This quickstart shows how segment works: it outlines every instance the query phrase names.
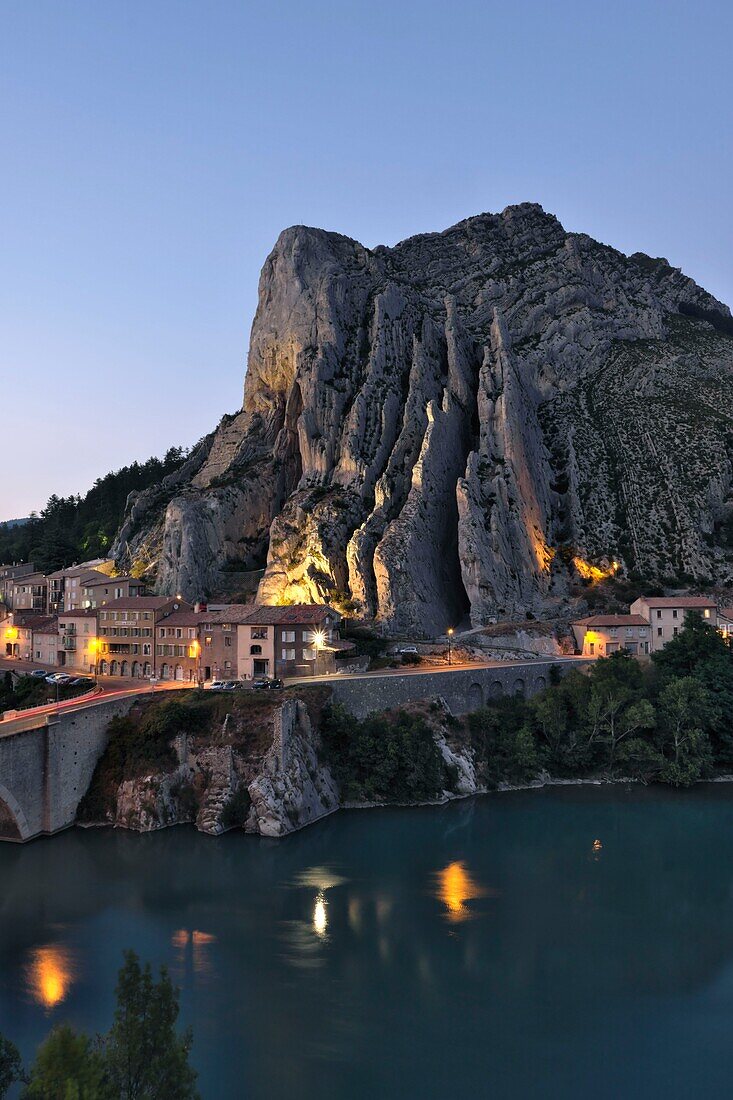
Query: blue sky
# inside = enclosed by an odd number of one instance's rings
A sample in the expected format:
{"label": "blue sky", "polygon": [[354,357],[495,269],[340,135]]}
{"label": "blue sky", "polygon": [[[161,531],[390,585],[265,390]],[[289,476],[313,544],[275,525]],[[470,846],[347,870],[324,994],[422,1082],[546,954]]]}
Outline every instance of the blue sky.
{"label": "blue sky", "polygon": [[566,2],[439,2],[180,0],[0,0],[0,256],[0,364],[4,466],[0,487],[0,519],[41,508],[50,493],[82,492],[108,470],[179,443],[191,444],[239,405],[260,267],[281,229],[299,222],[341,231],[370,246],[445,227],[466,216],[523,201],[538,201],[566,225],[622,249],[664,255],[728,303],[733,303],[733,141],[732,5],[725,3]]}

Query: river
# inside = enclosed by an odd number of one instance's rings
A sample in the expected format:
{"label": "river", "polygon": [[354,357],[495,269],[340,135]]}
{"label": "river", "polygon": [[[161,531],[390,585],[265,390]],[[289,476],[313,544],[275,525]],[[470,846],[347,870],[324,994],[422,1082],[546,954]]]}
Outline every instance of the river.
{"label": "river", "polygon": [[0,845],[0,1030],[18,1043],[27,1058],[54,1022],[64,1020],[93,1033],[110,1025],[115,979],[124,948],[132,947],[147,961],[167,964],[181,991],[182,1021],[194,1029],[194,1055],[204,1100],[445,1097],[580,1098],[730,1096],[733,1073],[733,788],[715,784],[684,793],[636,788],[568,788],[499,794],[438,807],[340,813],[282,842],[230,834],[215,840],[184,827],[144,836],[117,831],[76,829],[26,846]]}

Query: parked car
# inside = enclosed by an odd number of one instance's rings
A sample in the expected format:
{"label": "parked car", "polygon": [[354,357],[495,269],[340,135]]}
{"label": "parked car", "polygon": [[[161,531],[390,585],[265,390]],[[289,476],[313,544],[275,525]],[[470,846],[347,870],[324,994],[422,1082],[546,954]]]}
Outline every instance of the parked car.
{"label": "parked car", "polygon": [[34,678],[42,679],[46,679],[48,675],[47,670],[40,669],[36,669],[26,674]]}
{"label": "parked car", "polygon": [[212,681],[209,685],[208,690],[217,691],[221,691],[226,690],[226,682],[222,681]]}
{"label": "parked car", "polygon": [[413,645],[405,645],[395,649],[395,653],[400,655],[407,654],[412,654],[417,655],[418,651],[417,647]]}
{"label": "parked car", "polygon": [[68,682],[68,686],[79,686],[90,685],[94,682],[91,678],[87,677],[75,677]]}
{"label": "parked car", "polygon": [[71,682],[72,677],[66,674],[57,673],[59,674],[52,674],[46,677],[46,682],[52,685],[56,685],[63,686]]}
{"label": "parked car", "polygon": [[284,685],[282,679],[276,678],[263,677],[254,680],[251,687],[255,690],[267,690],[282,689]]}

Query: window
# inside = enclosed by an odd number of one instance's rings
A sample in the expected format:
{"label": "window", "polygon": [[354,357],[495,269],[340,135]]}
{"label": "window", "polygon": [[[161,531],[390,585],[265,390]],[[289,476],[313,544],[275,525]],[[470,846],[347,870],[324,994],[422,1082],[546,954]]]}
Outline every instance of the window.
{"label": "window", "polygon": [[282,639],[283,643],[290,643],[295,642],[296,638],[295,632],[293,629],[288,631],[283,631],[282,635]]}
{"label": "window", "polygon": [[589,652],[591,656],[593,656],[595,652],[595,643],[591,642],[590,644],[589,642]]}
{"label": "window", "polygon": [[645,637],[647,632],[647,628],[645,627],[640,627],[639,632],[639,636],[641,637]]}
{"label": "window", "polygon": [[194,627],[190,627],[189,629],[188,627],[188,633],[187,635],[189,639],[195,639],[195,629]]}
{"label": "window", "polygon": [[204,643],[206,647],[211,647],[212,643],[212,637],[210,634],[206,634],[208,635],[205,635],[205,641]]}
{"label": "window", "polygon": [[230,632],[232,629],[232,624],[230,623],[223,623],[222,626],[222,630],[226,632]]}
{"label": "window", "polygon": [[303,656],[304,660],[309,661],[315,661],[317,658],[317,650],[313,648],[304,648],[303,652]]}
{"label": "window", "polygon": [[232,667],[232,665],[231,661],[225,661],[224,663],[224,667],[226,671],[230,671]]}
{"label": "window", "polygon": [[225,636],[224,641],[225,647],[231,647],[232,643],[232,641],[231,636]]}
{"label": "window", "polygon": [[265,627],[253,627],[251,631],[251,639],[266,639],[268,635],[267,628]]}
{"label": "window", "polygon": [[627,627],[625,632],[627,637],[632,637],[634,633],[634,628],[632,627]]}
{"label": "window", "polygon": [[679,632],[679,628],[675,626],[673,629],[673,636],[677,636]]}
{"label": "window", "polygon": [[677,609],[673,609],[672,614],[673,619],[677,619],[678,617],[678,611]]}
{"label": "window", "polygon": [[710,618],[711,613],[709,608],[704,609],[704,617],[706,618]]}
{"label": "window", "polygon": [[661,609],[658,609],[656,613],[656,616],[658,620],[662,618],[662,613]]}
{"label": "window", "polygon": [[282,648],[282,661],[295,661],[295,648]]}
{"label": "window", "polygon": [[612,637],[615,637],[617,634],[617,627],[611,627],[609,632]]}
{"label": "window", "polygon": [[659,627],[658,629],[657,627],[657,635],[658,637],[662,637],[663,635],[663,628]]}
{"label": "window", "polygon": [[149,644],[143,644],[142,650],[144,656],[149,656],[151,653],[151,645]]}
{"label": "window", "polygon": [[250,646],[250,655],[261,655],[262,651],[262,646],[258,644],[254,644]]}
{"label": "window", "polygon": [[164,639],[165,635],[165,628],[159,628],[159,637]]}
{"label": "window", "polygon": [[179,639],[183,637],[183,633],[182,628],[176,628],[175,633],[175,637]]}

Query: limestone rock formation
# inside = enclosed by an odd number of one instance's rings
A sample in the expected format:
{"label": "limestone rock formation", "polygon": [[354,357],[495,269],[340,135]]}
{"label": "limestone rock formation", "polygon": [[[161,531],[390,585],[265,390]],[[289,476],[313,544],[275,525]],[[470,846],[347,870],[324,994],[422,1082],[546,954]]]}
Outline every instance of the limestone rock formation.
{"label": "limestone rock formation", "polygon": [[231,573],[265,568],[258,594],[261,602],[328,600],[393,632],[434,635],[469,614],[474,625],[546,609],[564,600],[578,560],[604,569],[614,560],[648,582],[672,577],[733,579],[733,430],[733,319],[728,309],[667,262],[638,254],[629,257],[563,227],[537,205],[525,204],[468,219],[447,230],[372,250],[338,234],[297,226],[282,233],[262,270],[241,412],[226,418],[164,485],[132,498],[114,552],[121,566],[155,572],[158,591],[195,597],[224,594]]}

